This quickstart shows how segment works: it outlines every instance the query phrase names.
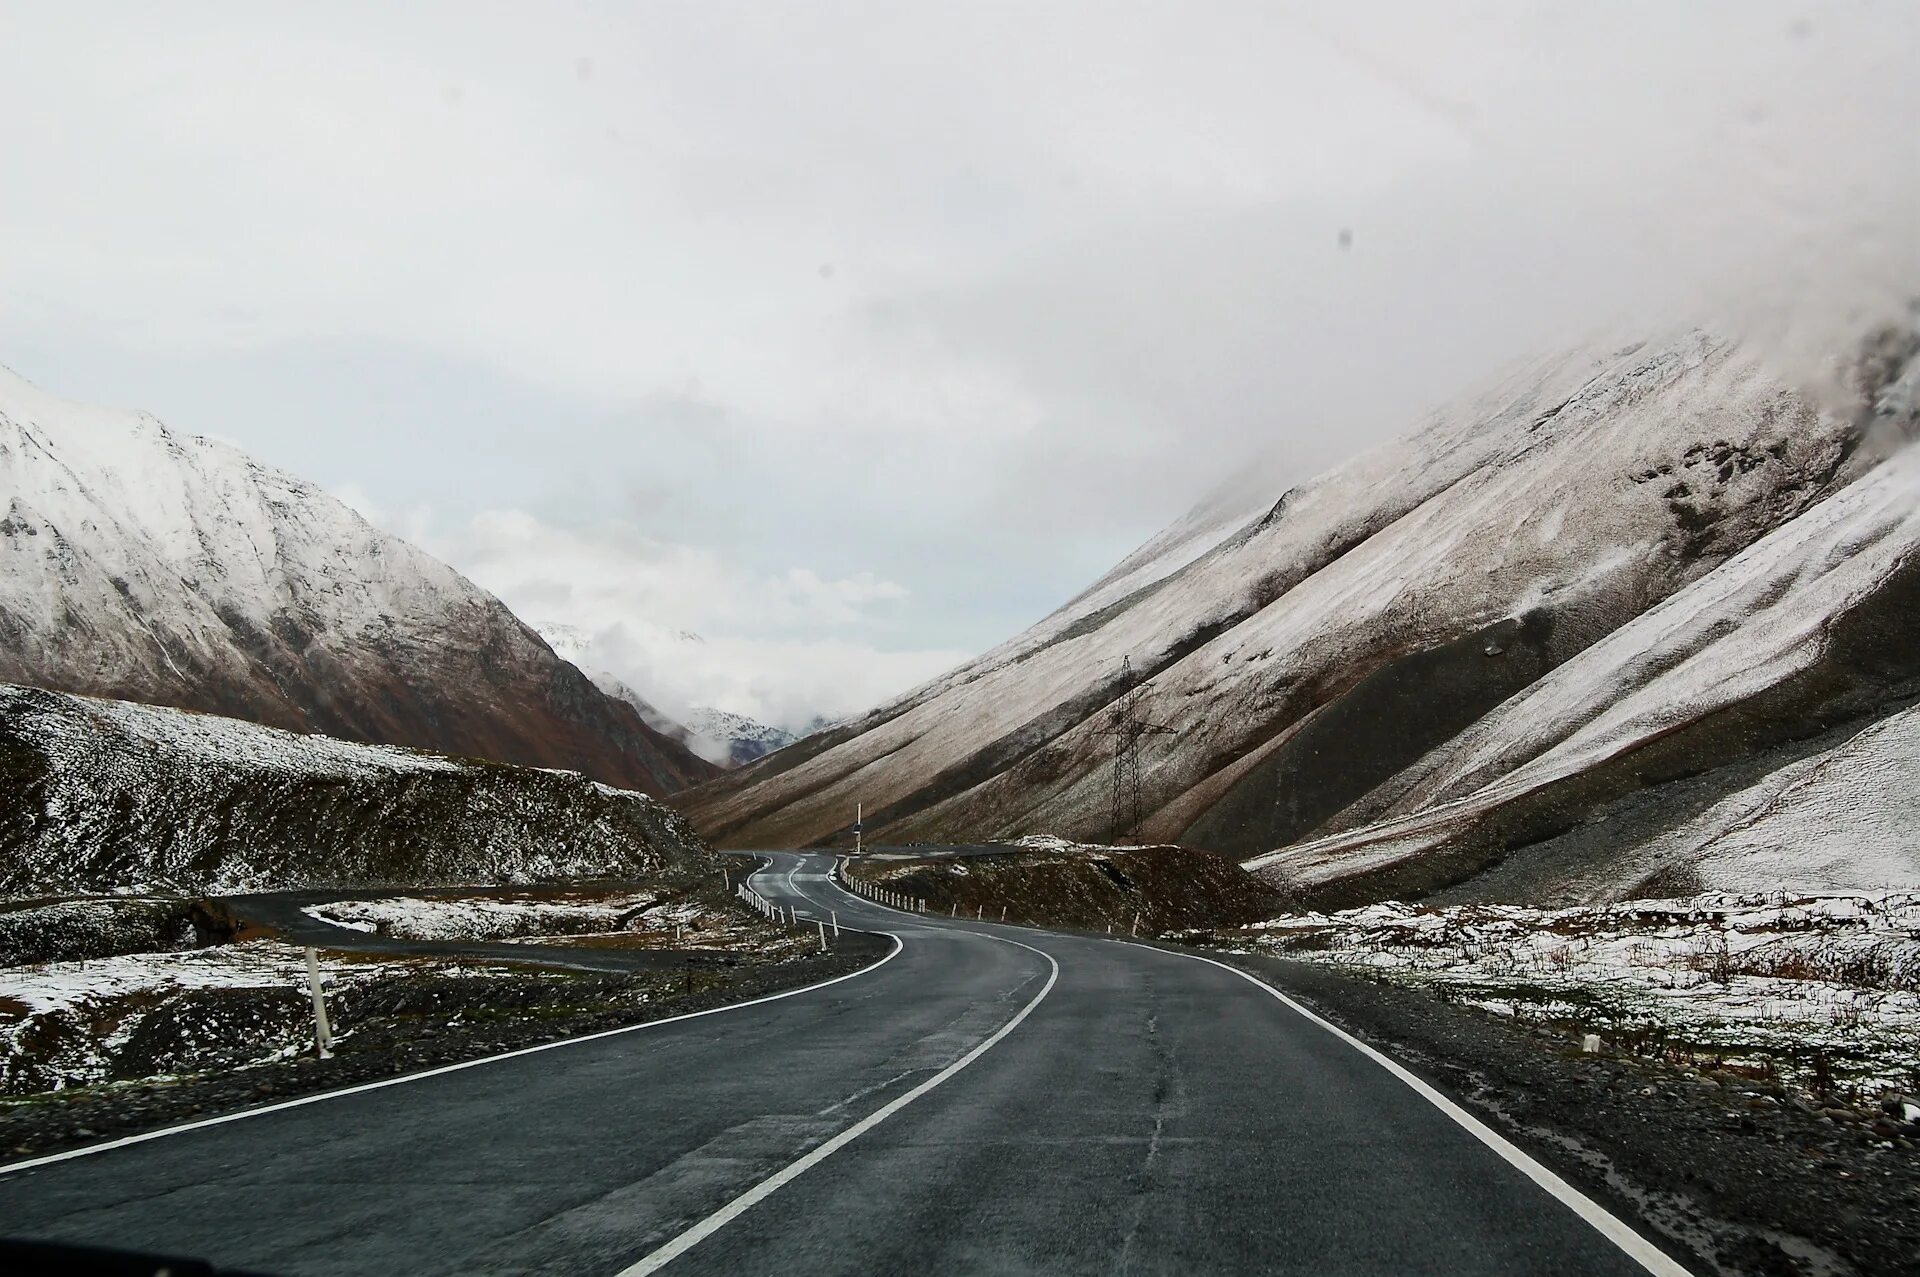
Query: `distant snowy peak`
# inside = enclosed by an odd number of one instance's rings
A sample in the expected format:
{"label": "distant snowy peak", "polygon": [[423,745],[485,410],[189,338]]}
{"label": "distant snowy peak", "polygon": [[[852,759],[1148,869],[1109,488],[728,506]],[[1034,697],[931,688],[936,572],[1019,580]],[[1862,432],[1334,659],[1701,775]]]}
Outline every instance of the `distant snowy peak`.
{"label": "distant snowy peak", "polygon": [[[536,627],[556,653],[579,667],[601,690],[631,705],[650,726],[678,741],[711,764],[729,769],[753,762],[801,738],[793,733],[760,722],[748,716],[705,706],[694,707],[679,719],[658,708],[651,699],[618,675],[606,669],[593,634],[583,626],[543,620]],[[672,642],[683,644],[705,644],[705,639],[695,632],[682,629],[668,631]],[[817,716],[802,735],[811,734],[827,724]]]}
{"label": "distant snowy peak", "polygon": [[689,715],[687,725],[694,735],[696,752],[721,766],[736,767],[749,763],[794,743],[797,737],[786,730],[764,724],[746,716],[708,707],[697,707]]}
{"label": "distant snowy peak", "polygon": [[593,636],[585,627],[552,621],[538,621],[534,626],[556,654],[583,672],[601,692],[630,706],[649,727],[704,758],[705,754],[696,748],[693,734],[685,724],[657,707],[650,699],[601,664]]}
{"label": "distant snowy peak", "polygon": [[150,415],[67,403],[0,368],[0,680],[226,714],[286,728],[528,764],[578,769],[610,782],[662,794],[708,776],[712,768],[652,729],[561,661],[505,607],[446,565],[374,526],[322,489],[256,461],[228,444],[172,431]]}

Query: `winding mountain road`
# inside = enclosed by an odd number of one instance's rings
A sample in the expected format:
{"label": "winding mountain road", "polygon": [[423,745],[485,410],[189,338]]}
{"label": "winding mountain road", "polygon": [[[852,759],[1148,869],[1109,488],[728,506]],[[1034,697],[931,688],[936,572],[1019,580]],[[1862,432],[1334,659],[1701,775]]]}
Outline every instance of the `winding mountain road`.
{"label": "winding mountain road", "polygon": [[1419,1082],[1249,977],[1204,959],[1143,946],[899,913],[852,897],[831,881],[829,857],[778,853],[753,879],[761,894],[811,916],[894,935],[898,945],[881,964],[826,984],[759,1001],[279,1108],[99,1151],[0,1168],[0,1233],[201,1256],[221,1266],[278,1274],[461,1273],[934,1273],[1680,1274],[1674,1261]]}

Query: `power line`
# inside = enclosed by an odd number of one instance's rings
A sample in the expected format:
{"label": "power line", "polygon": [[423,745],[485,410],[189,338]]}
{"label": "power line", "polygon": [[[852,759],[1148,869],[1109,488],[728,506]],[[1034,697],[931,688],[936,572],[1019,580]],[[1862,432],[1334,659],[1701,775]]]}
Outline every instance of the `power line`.
{"label": "power line", "polygon": [[1175,729],[1143,718],[1139,706],[1140,695],[1148,684],[1135,684],[1135,674],[1129,657],[1123,657],[1121,676],[1122,692],[1112,705],[1098,733],[1114,739],[1111,780],[1110,838],[1115,844],[1138,840],[1143,811],[1140,768],[1138,752],[1141,738],[1150,735],[1171,735]]}

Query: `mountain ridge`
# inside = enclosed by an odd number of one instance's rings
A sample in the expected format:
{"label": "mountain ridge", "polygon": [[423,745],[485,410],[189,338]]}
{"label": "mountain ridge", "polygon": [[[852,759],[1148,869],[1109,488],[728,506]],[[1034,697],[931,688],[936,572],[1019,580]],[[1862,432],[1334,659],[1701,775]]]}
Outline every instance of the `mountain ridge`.
{"label": "mountain ridge", "polygon": [[1917,339],[1910,325],[1876,333],[1846,353],[1846,398],[1817,400],[1782,381],[1752,349],[1697,330],[1537,360],[1429,417],[1421,428],[1292,489],[1240,521],[1189,517],[1027,632],[853,723],[688,793],[685,805],[705,834],[733,846],[841,840],[859,800],[872,839],[976,841],[1046,829],[1073,837],[1111,836],[1104,713],[1127,689],[1119,672],[1125,655],[1147,681],[1137,694],[1144,716],[1178,731],[1140,744],[1145,837],[1254,857],[1361,822],[1354,805],[1546,675],[1867,474],[1914,433]]}
{"label": "mountain ridge", "polygon": [[0,681],[227,714],[294,730],[586,771],[609,782],[663,794],[714,774],[712,768],[597,688],[493,597],[424,552],[374,527],[324,491],[221,442],[174,432],[151,415],[68,403],[0,369]]}

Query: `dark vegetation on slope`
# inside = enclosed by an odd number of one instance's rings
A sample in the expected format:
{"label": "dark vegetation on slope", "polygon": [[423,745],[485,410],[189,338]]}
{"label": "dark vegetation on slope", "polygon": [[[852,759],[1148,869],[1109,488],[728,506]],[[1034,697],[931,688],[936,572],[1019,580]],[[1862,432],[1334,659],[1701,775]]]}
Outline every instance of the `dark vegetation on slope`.
{"label": "dark vegetation on slope", "polygon": [[0,967],[60,961],[74,961],[132,953],[182,950],[214,943],[220,928],[202,903],[179,897],[122,897],[26,902],[0,907]]}
{"label": "dark vegetation on slope", "polygon": [[[0,687],[0,775],[11,781],[0,792],[0,897],[117,890],[150,885],[191,892],[259,886],[434,884],[594,877],[649,878],[668,886],[717,880],[718,861],[677,813],[652,799],[603,789],[579,775],[470,761],[438,767],[295,765],[252,757],[244,734],[266,731],[246,724],[232,748],[213,756],[151,740],[129,729],[104,704],[35,689]],[[229,721],[151,709],[143,712],[221,731]],[[273,744],[300,760],[303,737],[275,736]]]}
{"label": "dark vegetation on slope", "polygon": [[[1777,759],[1765,771],[1793,760],[1797,746],[1854,734],[1920,698],[1920,643],[1915,640],[1914,618],[1920,615],[1920,559],[1898,569],[1879,591],[1833,621],[1824,658],[1746,701],[1680,727],[1575,776],[1509,802],[1419,858],[1327,883],[1311,893],[1315,907],[1342,908],[1386,897],[1419,898],[1443,891],[1453,900],[1534,898],[1565,874],[1555,859],[1607,858],[1627,839],[1670,827],[1753,780],[1755,764]],[[1671,881],[1656,873],[1642,890],[1667,895],[1687,886],[1684,866],[1673,866]],[[1501,871],[1510,856],[1529,862]]]}
{"label": "dark vegetation on slope", "polygon": [[1182,835],[1197,845],[1238,848],[1282,846],[1311,834],[1365,796],[1381,777],[1395,775],[1566,658],[1552,649],[1553,617],[1547,609],[1537,609],[1521,618],[1504,620],[1441,645],[1377,666],[1362,676],[1347,692],[1284,728],[1271,744],[1254,750],[1260,759],[1192,823]]}
{"label": "dark vegetation on slope", "polygon": [[1175,846],[1047,850],[1012,849],[981,854],[895,851],[885,859],[859,858],[848,865],[852,876],[928,902],[928,911],[1042,926],[1128,933],[1137,925],[1141,935],[1181,929],[1236,925],[1272,916],[1287,904],[1285,895],[1220,855]]}

